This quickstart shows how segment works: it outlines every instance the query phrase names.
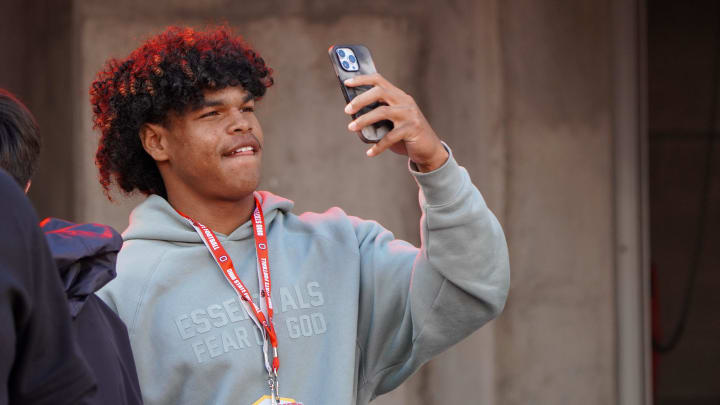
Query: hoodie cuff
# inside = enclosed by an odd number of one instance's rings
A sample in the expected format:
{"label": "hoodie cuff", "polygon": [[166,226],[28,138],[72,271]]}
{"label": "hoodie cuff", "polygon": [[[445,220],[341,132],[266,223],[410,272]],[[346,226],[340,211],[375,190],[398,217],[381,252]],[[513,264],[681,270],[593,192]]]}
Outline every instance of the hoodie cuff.
{"label": "hoodie cuff", "polygon": [[443,141],[443,145],[449,154],[447,161],[440,167],[430,172],[423,173],[419,171],[415,163],[409,160],[408,166],[422,192],[426,204],[432,206],[439,206],[452,202],[461,189],[465,181],[464,171],[455,160],[451,149]]}

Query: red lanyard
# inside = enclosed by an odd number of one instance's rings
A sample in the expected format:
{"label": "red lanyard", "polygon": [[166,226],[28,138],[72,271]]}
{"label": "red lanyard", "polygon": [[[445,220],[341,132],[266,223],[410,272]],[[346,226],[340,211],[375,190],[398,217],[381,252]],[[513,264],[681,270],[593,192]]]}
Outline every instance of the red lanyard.
{"label": "red lanyard", "polygon": [[[265,298],[264,303],[267,310],[267,318],[262,310],[253,300],[249,292],[236,273],[232,260],[212,230],[181,212],[176,211],[182,216],[187,219],[200,236],[229,283],[241,299],[244,307],[263,335],[263,352],[265,360],[265,365],[269,375],[268,381],[273,397],[279,400],[277,378],[279,366],[278,343],[273,320],[273,309],[271,297],[271,283],[268,246],[264,217],[260,202],[256,196],[255,201],[255,207],[252,218],[252,226],[254,235],[257,259],[257,265],[260,296]],[[271,365],[268,361],[267,346],[268,339],[273,350]]]}

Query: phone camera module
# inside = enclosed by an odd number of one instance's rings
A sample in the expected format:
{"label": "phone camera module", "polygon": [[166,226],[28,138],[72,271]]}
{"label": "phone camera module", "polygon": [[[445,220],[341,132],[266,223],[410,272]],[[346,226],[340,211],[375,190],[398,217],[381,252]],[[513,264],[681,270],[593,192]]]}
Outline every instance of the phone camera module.
{"label": "phone camera module", "polygon": [[340,64],[345,71],[351,72],[355,72],[359,70],[359,65],[356,57],[352,49],[348,48],[339,48],[335,51],[338,57]]}

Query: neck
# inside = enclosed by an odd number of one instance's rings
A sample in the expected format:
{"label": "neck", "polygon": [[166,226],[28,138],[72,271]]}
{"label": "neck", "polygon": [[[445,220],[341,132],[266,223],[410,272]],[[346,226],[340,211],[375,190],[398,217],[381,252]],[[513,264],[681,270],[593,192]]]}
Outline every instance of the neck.
{"label": "neck", "polygon": [[255,206],[254,195],[251,193],[240,200],[235,201],[199,199],[191,195],[172,195],[168,190],[168,201],[175,209],[206,226],[216,233],[221,233],[227,236],[244,223],[250,219]]}

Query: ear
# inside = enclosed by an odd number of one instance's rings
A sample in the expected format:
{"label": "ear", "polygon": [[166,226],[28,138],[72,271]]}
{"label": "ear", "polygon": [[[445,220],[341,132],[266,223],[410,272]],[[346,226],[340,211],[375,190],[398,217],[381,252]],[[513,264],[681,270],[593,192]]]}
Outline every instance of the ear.
{"label": "ear", "polygon": [[140,129],[139,134],[141,142],[145,151],[158,163],[166,161],[169,159],[168,142],[169,131],[163,126],[158,124],[144,123]]}

